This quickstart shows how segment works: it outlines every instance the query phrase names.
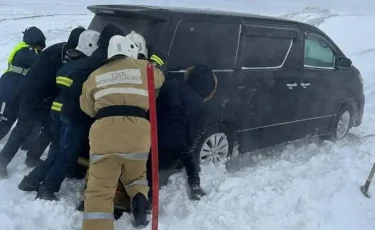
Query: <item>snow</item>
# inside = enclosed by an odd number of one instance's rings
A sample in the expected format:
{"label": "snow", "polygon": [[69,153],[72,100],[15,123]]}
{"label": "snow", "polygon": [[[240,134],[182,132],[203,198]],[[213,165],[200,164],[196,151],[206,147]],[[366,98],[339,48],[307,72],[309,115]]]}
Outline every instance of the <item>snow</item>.
{"label": "snow", "polygon": [[[238,230],[331,230],[335,229],[352,230],[362,229],[369,230],[375,229],[375,200],[364,198],[358,188],[364,183],[375,159],[375,137],[363,137],[375,133],[374,123],[375,119],[375,44],[373,40],[375,19],[373,15],[375,4],[374,0],[341,0],[339,4],[335,1],[312,0],[255,0],[250,2],[243,0],[226,0],[206,1],[190,0],[180,1],[174,0],[173,4],[177,6],[192,6],[204,8],[213,8],[274,15],[302,21],[316,25],[330,36],[352,60],[362,73],[366,98],[365,113],[362,126],[351,130],[350,134],[345,140],[334,143],[313,138],[275,147],[232,159],[226,166],[207,166],[202,169],[202,186],[210,193],[199,202],[193,202],[187,199],[186,188],[186,178],[184,173],[176,173],[169,178],[168,184],[160,189],[160,207],[159,230],[189,230],[193,229]],[[62,198],[60,202],[34,201],[35,193],[26,193],[17,189],[17,185],[30,170],[24,164],[25,154],[21,150],[8,167],[10,179],[0,181],[0,230],[45,230],[80,229],[83,214],[74,210],[83,187],[82,181],[66,180],[58,196]],[[89,4],[122,3],[126,1],[108,0],[82,0],[78,1],[66,0],[0,0],[0,46],[2,50],[0,57],[0,69],[5,69],[7,56],[13,47],[21,38],[21,31],[32,25],[38,26],[46,33],[48,45],[66,40],[70,30],[77,25],[88,25],[93,15],[84,8]],[[130,224],[131,216],[125,215],[115,224],[117,229],[133,229]],[[172,5],[171,1],[159,1],[144,0],[141,4]],[[375,195],[375,184],[369,190]],[[138,0],[126,2],[139,3]]]}

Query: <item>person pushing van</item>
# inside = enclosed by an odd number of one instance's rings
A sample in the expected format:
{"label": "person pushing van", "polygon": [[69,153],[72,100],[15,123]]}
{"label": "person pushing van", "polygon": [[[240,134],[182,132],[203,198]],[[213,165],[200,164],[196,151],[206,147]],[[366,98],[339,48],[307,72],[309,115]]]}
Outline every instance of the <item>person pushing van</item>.
{"label": "person pushing van", "polygon": [[[90,130],[90,163],[87,186],[85,193],[85,203],[82,230],[114,230],[114,220],[113,215],[114,205],[113,200],[118,182],[120,178],[131,199],[131,206],[136,226],[148,225],[146,209],[147,204],[148,184],[146,178],[146,165],[151,145],[150,123],[147,119],[147,111],[149,107],[147,85],[147,66],[149,62],[145,60],[137,60],[139,49],[136,43],[129,38],[117,35],[110,39],[108,50],[108,58],[102,66],[91,74],[83,86],[80,101],[81,109],[91,117],[96,119]],[[159,89],[165,80],[161,70],[155,69],[155,88]]]}

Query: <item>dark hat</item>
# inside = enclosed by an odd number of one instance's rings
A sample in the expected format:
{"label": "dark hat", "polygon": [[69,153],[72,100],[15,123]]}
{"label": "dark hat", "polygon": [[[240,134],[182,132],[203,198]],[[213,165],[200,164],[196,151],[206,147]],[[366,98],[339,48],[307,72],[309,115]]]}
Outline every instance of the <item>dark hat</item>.
{"label": "dark hat", "polygon": [[98,46],[101,46],[108,47],[109,43],[109,41],[113,36],[118,35],[124,36],[124,34],[121,29],[111,24],[107,24],[103,29],[100,35],[98,42]]}
{"label": "dark hat", "polygon": [[84,32],[86,29],[83,27],[80,26],[72,30],[70,34],[66,45],[68,50],[71,49],[75,49],[77,47],[79,38],[82,32]]}
{"label": "dark hat", "polygon": [[46,38],[43,33],[40,29],[34,26],[27,28],[23,32],[23,41],[27,44],[31,46],[36,47],[38,46],[43,48],[43,50],[46,46]]}

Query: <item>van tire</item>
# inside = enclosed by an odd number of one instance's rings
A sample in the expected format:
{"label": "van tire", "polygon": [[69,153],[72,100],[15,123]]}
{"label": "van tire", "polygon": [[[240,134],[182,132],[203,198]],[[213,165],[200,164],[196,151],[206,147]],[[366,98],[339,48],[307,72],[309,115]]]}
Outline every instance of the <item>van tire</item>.
{"label": "van tire", "polygon": [[[220,164],[225,161],[232,155],[234,146],[234,132],[227,125],[220,123],[206,125],[199,133],[195,139],[192,146],[192,150],[194,151],[194,157],[198,164],[198,165],[205,164],[209,163]],[[207,154],[207,156],[203,155]]]}
{"label": "van tire", "polygon": [[345,103],[341,108],[337,114],[338,115],[333,118],[332,128],[331,126],[331,133],[325,138],[333,142],[344,139],[348,133],[348,132],[352,126],[353,122],[353,116],[356,112],[350,104],[351,103]]}

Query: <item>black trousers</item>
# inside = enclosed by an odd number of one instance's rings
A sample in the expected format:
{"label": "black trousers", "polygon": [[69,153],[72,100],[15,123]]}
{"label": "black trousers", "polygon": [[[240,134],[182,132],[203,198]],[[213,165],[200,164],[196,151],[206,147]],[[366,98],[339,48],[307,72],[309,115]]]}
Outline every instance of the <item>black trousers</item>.
{"label": "black trousers", "polygon": [[[27,154],[27,158],[35,159],[36,160],[40,158],[48,146],[51,144],[50,149],[57,145],[59,143],[53,143],[52,140],[53,140],[51,131],[50,126],[51,125],[50,121],[45,121],[42,126],[39,134],[36,139],[33,143],[30,143]],[[33,135],[33,131],[35,130],[35,126],[31,133],[26,140],[32,135]],[[27,142],[23,143],[26,144]]]}
{"label": "black trousers", "polygon": [[34,158],[40,158],[44,151],[47,141],[48,145],[52,139],[52,136],[50,132],[50,111],[46,112],[36,111],[27,101],[23,103],[21,102],[18,114],[18,121],[15,128],[12,130],[7,142],[4,147],[0,153],[0,162],[2,166],[7,166],[14,157],[23,143],[25,142],[27,138],[31,133],[35,125],[40,122],[42,127],[42,131],[37,140],[38,144],[34,145],[32,149],[31,148],[27,154],[27,157]]}
{"label": "black trousers", "polygon": [[19,102],[17,98],[13,103],[10,104],[6,102],[0,102],[0,140],[2,140],[9,132],[12,127],[16,121],[18,116],[18,112]]}
{"label": "black trousers", "polygon": [[35,144],[38,137],[41,133],[42,128],[40,123],[39,125],[39,123],[35,125],[31,133],[25,141],[21,147],[21,150],[26,150],[26,151],[31,149],[31,147]]}

